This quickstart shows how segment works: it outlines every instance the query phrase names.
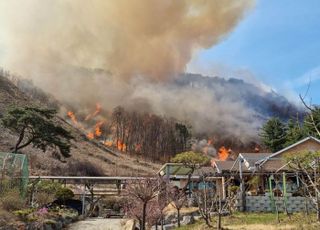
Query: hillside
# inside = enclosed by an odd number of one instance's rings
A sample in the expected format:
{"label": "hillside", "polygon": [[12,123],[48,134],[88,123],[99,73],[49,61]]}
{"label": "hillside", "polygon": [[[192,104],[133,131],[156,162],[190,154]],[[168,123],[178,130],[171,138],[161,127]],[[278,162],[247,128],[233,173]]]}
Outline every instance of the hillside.
{"label": "hillside", "polygon": [[203,89],[209,89],[216,98],[232,101],[243,101],[247,108],[251,109],[255,112],[258,119],[265,120],[272,116],[276,116],[284,120],[286,120],[293,116],[295,117],[297,113],[303,113],[303,110],[292,103],[288,101],[288,99],[272,90],[267,90],[250,83],[235,78],[225,79],[217,76],[213,77],[204,76],[200,74],[193,74],[187,73],[182,75],[173,83],[180,87],[187,87]]}
{"label": "hillside", "polygon": [[[148,162],[126,155],[116,152],[112,152],[102,145],[96,142],[88,140],[84,134],[65,121],[60,117],[56,117],[54,121],[60,124],[71,132],[75,139],[72,143],[71,157],[66,159],[66,162],[62,162],[52,156],[50,152],[43,153],[42,151],[30,147],[24,148],[21,152],[27,155],[30,162],[31,175],[67,175],[98,176],[100,175],[111,176],[115,175],[120,176],[128,176],[149,175],[155,172],[159,169],[160,165]],[[48,106],[34,97],[32,98],[21,90],[14,84],[5,77],[0,76],[0,117],[10,105],[16,105],[20,106],[29,105],[33,105]],[[16,134],[4,128],[0,124],[0,151],[4,152],[8,152],[15,142],[17,138]]]}

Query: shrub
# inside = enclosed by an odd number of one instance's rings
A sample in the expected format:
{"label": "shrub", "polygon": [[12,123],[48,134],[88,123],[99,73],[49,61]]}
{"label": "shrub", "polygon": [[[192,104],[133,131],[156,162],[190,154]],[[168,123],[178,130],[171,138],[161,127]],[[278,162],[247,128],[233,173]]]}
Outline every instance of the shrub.
{"label": "shrub", "polygon": [[25,209],[14,211],[13,213],[17,216],[23,221],[27,221],[29,220],[28,215],[32,213],[33,213],[34,209],[28,208],[30,209]]}
{"label": "shrub", "polygon": [[55,196],[57,199],[62,201],[65,202],[65,201],[74,197],[74,195],[73,191],[68,188],[61,188],[56,192]]}
{"label": "shrub", "polygon": [[19,190],[10,190],[2,195],[0,199],[1,206],[4,210],[9,211],[13,211],[21,209],[25,206],[25,201],[20,197],[20,193]]}
{"label": "shrub", "polygon": [[74,160],[72,162],[68,163],[67,174],[67,175],[74,176],[103,176],[105,175],[103,170],[100,166],[88,161],[84,161]]}
{"label": "shrub", "polygon": [[29,185],[28,191],[29,195],[27,196],[32,197],[33,197],[33,206],[37,207],[41,207],[51,202],[55,199],[55,195],[58,190],[62,188],[62,187],[61,183],[49,181],[39,181],[37,182]]}
{"label": "shrub", "polygon": [[34,197],[36,204],[37,202],[38,207],[42,207],[47,204],[53,202],[55,197],[55,194],[45,192],[39,191],[41,192],[37,192]]}
{"label": "shrub", "polygon": [[[15,219],[15,216],[11,213],[5,210],[4,209],[4,208],[0,206],[0,229],[2,229],[1,227],[7,226],[8,224],[9,223]],[[5,229],[4,227],[3,229]]]}

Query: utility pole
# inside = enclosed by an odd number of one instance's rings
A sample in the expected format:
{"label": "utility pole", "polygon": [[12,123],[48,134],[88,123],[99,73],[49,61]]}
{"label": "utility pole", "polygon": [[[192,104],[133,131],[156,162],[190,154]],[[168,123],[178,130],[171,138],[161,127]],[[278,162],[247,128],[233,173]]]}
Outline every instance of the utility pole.
{"label": "utility pole", "polygon": [[242,171],[242,167],[243,159],[241,158],[239,158],[239,166],[240,182],[240,193],[242,204],[242,210],[240,211],[246,211],[246,202],[245,189],[243,177]]}

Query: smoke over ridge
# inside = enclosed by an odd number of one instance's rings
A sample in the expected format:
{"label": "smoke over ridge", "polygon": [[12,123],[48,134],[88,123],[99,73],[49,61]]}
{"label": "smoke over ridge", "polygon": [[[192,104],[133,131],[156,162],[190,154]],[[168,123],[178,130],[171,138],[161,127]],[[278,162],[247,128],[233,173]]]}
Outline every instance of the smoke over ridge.
{"label": "smoke over ridge", "polygon": [[[189,120],[197,132],[205,132],[215,128],[241,135],[245,132],[252,133],[258,125],[250,120],[254,115],[253,111],[245,107],[241,101],[217,98],[208,90],[191,87],[178,88],[169,83],[180,73],[184,71],[196,50],[208,48],[219,42],[230,32],[253,5],[252,0],[178,0],[174,1],[164,0],[96,0],[92,1],[82,0],[46,0],[10,1],[0,0],[0,24],[2,31],[0,35],[0,48],[4,50],[0,62],[6,68],[31,77],[36,85],[55,95],[60,100],[82,107],[93,105],[98,101],[107,109],[122,105],[128,108],[168,115],[184,120]],[[110,71],[110,75],[103,71],[87,71],[94,68],[98,68]]]}

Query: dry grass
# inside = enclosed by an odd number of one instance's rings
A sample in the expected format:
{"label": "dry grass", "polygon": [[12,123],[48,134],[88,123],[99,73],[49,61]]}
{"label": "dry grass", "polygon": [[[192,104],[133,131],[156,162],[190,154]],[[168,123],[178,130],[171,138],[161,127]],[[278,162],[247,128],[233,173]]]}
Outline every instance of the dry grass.
{"label": "dry grass", "polygon": [[[276,215],[271,213],[236,213],[231,216],[222,217],[222,225],[223,229],[227,230],[290,230],[313,230],[320,229],[320,224],[316,222],[316,219],[314,214],[307,217],[300,213],[296,213],[292,215],[290,220],[286,215],[280,213],[280,223],[277,224]],[[181,230],[205,230],[209,229],[204,222],[200,221],[192,225],[186,226],[179,228]],[[216,227],[215,216],[212,225]]]}
{"label": "dry grass", "polygon": [[[72,166],[75,171],[80,168],[71,163],[76,161],[82,166],[87,164],[91,167],[79,172],[88,175],[99,175],[112,176],[116,175],[123,176],[134,176],[153,175],[160,168],[160,164],[151,163],[150,161],[139,159],[124,153],[117,153],[115,154],[109,151],[101,144],[97,142],[88,140],[82,132],[66,122],[62,117],[56,117],[54,122],[58,123],[71,132],[75,139],[72,143],[71,154],[73,157],[66,159],[67,163],[62,163],[58,160],[53,158],[50,152],[46,153],[31,147],[27,147],[21,151],[29,157],[29,161],[31,166],[30,171],[32,175],[49,175],[55,172],[61,175],[67,175],[74,174],[70,169]],[[20,90],[8,80],[0,76],[0,116],[5,113],[6,109],[11,105],[17,105],[21,106],[28,105],[38,105],[47,106],[42,103],[38,102],[27,95]],[[10,148],[13,147],[17,139],[17,135],[9,130],[2,127],[0,121],[0,152],[11,152]]]}
{"label": "dry grass", "polygon": [[22,199],[21,199],[19,191],[17,189],[13,189],[13,190],[8,191],[1,195],[0,200],[0,205],[3,210],[10,211],[10,212],[13,211],[21,209],[25,206],[25,201]]}

